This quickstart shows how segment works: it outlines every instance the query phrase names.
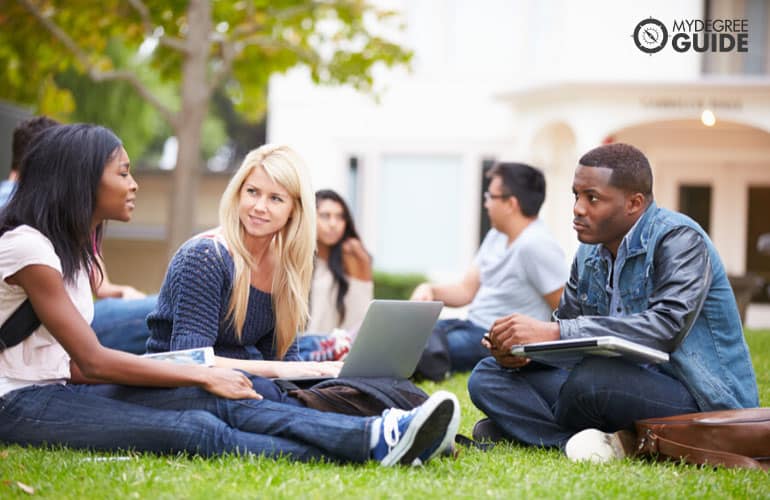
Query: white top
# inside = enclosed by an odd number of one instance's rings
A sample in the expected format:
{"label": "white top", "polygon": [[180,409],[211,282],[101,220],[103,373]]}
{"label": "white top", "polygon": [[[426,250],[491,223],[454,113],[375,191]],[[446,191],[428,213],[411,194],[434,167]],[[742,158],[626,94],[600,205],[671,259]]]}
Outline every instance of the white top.
{"label": "white top", "polygon": [[468,319],[483,328],[489,328],[496,319],[515,313],[519,313],[544,321],[549,321],[552,311],[544,296],[564,286],[569,276],[569,269],[563,252],[553,236],[542,221],[536,219],[525,228],[509,246],[507,235],[493,229],[488,232],[477,254],[474,262],[480,272],[480,287],[469,308]]}
{"label": "white top", "polygon": [[348,277],[349,283],[348,291],[344,299],[346,310],[344,321],[340,321],[336,306],[337,287],[330,269],[326,261],[320,258],[315,258],[310,297],[310,318],[306,330],[307,334],[329,334],[334,328],[339,328],[349,331],[355,330],[362,322],[373,296],[373,282],[360,280]]}
{"label": "white top", "polygon": [[[69,355],[42,324],[33,334],[19,344],[0,352],[0,395],[26,386],[54,383],[64,383],[70,376]],[[0,236],[0,310],[0,324],[4,323],[9,316],[28,298],[20,286],[8,284],[5,280],[27,266],[36,264],[49,266],[61,273],[61,263],[49,239],[31,226],[22,225]],[[91,290],[87,273],[82,271],[78,273],[75,285],[64,282],[66,290],[75,306],[89,325],[92,321],[94,308]]]}

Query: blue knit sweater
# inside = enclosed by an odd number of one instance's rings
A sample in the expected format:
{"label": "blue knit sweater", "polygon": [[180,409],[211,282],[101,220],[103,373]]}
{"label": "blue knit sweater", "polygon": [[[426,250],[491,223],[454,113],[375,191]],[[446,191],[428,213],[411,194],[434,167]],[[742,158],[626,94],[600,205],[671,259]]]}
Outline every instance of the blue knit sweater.
{"label": "blue knit sweater", "polygon": [[[147,352],[162,352],[208,346],[213,346],[216,354],[225,357],[244,359],[276,359],[274,340],[275,318],[270,294],[251,287],[249,295],[248,309],[240,341],[236,336],[235,330],[226,317],[234,276],[234,264],[231,256],[224,246],[210,238],[195,238],[184,244],[175,255],[169,265],[158,299],[156,309],[148,315],[147,322],[151,335],[147,343]],[[283,360],[299,360],[297,345],[293,342]]]}

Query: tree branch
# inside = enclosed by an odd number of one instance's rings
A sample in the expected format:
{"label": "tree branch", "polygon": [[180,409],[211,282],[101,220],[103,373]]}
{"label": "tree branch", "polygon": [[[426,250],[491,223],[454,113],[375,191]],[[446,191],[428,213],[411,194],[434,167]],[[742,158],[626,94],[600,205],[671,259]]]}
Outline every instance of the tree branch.
{"label": "tree branch", "polygon": [[75,43],[73,39],[56,24],[38,11],[34,5],[28,0],[18,0],[57,40],[58,40],[75,56],[79,63],[83,65],[91,79],[95,81],[120,80],[128,83],[149,103],[157,109],[172,128],[177,128],[179,118],[171,109],[166,106],[143,84],[133,72],[127,71],[102,71],[95,68],[93,63],[89,59],[88,54]]}
{"label": "tree branch", "polygon": [[320,59],[317,53],[316,53],[311,50],[292,44],[285,40],[266,36],[253,36],[237,41],[245,47],[247,46],[258,45],[263,48],[288,49],[293,51],[309,62],[317,63]]}
{"label": "tree branch", "polygon": [[156,36],[149,10],[145,4],[140,0],[127,0],[131,5],[139,14],[143,24],[146,37],[152,37],[157,38],[159,43],[165,46],[183,53],[187,53],[187,48],[184,40],[166,35]]}
{"label": "tree branch", "polygon": [[211,83],[209,87],[209,95],[213,94],[216,90],[223,82],[231,72],[233,63],[236,53],[235,45],[231,42],[222,40],[220,44],[222,55],[222,65],[218,70],[214,72],[211,79]]}

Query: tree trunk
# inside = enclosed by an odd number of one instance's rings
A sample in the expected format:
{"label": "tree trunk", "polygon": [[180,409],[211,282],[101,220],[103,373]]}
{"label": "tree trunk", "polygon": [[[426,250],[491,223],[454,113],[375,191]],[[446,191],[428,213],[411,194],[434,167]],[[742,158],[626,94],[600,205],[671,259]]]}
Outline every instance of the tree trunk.
{"label": "tree trunk", "polygon": [[187,52],[183,65],[181,94],[182,98],[179,119],[174,129],[178,142],[178,153],[176,166],[173,172],[173,179],[170,212],[167,225],[167,251],[169,259],[182,243],[195,233],[195,209],[198,192],[198,182],[201,171],[201,139],[203,124],[208,112],[210,93],[207,77],[207,65],[209,54],[209,36],[212,26],[210,5],[208,0],[190,0],[187,12]]}

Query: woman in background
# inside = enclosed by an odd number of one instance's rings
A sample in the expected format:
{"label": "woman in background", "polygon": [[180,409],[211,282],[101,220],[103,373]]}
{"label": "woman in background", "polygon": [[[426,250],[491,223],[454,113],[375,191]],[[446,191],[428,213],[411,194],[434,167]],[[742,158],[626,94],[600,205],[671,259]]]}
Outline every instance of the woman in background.
{"label": "woman in background", "polygon": [[350,343],[362,320],[373,297],[372,260],[361,242],[349,209],[342,197],[333,190],[318,190],[316,194],[317,230],[317,253],[314,264],[310,298],[310,318],[305,335],[299,339],[301,359],[318,361],[342,359],[349,349]]}

